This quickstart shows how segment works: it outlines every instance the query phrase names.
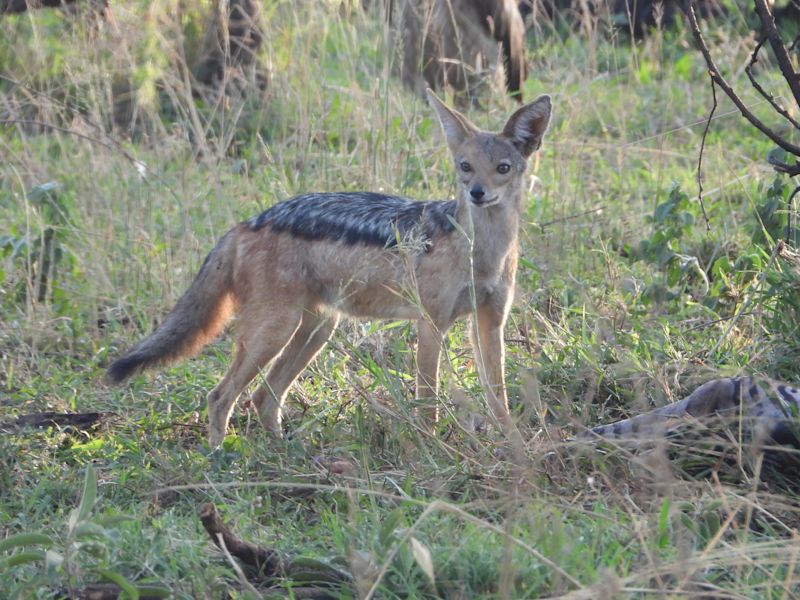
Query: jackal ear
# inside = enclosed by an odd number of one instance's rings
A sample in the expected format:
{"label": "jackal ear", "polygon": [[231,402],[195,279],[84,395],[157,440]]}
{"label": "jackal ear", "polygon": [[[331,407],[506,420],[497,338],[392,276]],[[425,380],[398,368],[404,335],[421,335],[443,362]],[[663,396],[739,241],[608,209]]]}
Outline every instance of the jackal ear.
{"label": "jackal ear", "polygon": [[535,100],[517,110],[509,119],[503,130],[502,135],[510,140],[523,156],[527,158],[541,146],[542,140],[547,130],[550,120],[552,108],[551,98],[547,95],[542,95]]}
{"label": "jackal ear", "polygon": [[440,100],[429,87],[426,92],[430,104],[436,111],[447,142],[450,149],[454,152],[470,137],[476,134],[479,130],[464,115],[449,107]]}

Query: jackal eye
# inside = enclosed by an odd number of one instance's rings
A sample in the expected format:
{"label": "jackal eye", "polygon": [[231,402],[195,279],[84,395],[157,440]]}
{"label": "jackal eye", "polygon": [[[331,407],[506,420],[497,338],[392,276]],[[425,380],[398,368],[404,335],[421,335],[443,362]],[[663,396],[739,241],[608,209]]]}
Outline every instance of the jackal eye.
{"label": "jackal eye", "polygon": [[463,162],[460,162],[459,166],[462,172],[471,172],[472,168],[470,164],[466,161],[461,161]]}
{"label": "jackal eye", "polygon": [[507,163],[500,163],[496,168],[497,172],[500,174],[507,174],[510,170],[511,166]]}

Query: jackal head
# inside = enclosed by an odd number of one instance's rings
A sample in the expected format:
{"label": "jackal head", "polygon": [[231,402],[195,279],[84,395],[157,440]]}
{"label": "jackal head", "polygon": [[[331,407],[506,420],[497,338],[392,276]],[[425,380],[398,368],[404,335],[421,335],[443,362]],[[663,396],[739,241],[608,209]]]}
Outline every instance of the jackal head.
{"label": "jackal head", "polygon": [[427,92],[430,103],[437,112],[446,140],[453,157],[458,175],[460,197],[478,207],[487,207],[516,200],[519,196],[528,157],[541,146],[542,140],[549,124],[551,113],[551,98],[545,94],[517,110],[509,119],[501,133],[497,134],[481,131],[462,114],[444,104],[429,88]]}

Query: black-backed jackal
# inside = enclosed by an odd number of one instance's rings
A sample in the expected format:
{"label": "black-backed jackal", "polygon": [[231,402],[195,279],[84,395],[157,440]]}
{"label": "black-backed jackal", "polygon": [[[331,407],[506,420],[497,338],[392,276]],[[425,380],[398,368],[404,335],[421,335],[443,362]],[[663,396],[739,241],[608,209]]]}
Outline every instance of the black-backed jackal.
{"label": "black-backed jackal", "polygon": [[253,397],[262,424],[277,435],[281,434],[281,408],[290,385],[330,338],[341,315],[383,319],[412,319],[418,322],[416,397],[428,401],[428,417],[435,421],[439,360],[444,334],[456,319],[472,314],[472,337],[477,368],[491,411],[500,423],[511,428],[505,390],[503,328],[513,299],[518,256],[518,240],[527,158],[540,147],[551,116],[551,99],[544,95],[515,111],[499,134],[480,131],[463,115],[445,105],[429,89],[428,98],[437,113],[458,174],[458,195],[455,201],[419,201],[372,193],[310,193],[284,201],[229,231],[212,250],[192,284],[157,330],[109,367],[108,378],[118,383],[137,371],[193,355],[217,335],[235,312],[238,316],[235,358],[221,381],[208,395],[209,441],[213,448],[222,442],[235,401],[266,365],[273,364]]}

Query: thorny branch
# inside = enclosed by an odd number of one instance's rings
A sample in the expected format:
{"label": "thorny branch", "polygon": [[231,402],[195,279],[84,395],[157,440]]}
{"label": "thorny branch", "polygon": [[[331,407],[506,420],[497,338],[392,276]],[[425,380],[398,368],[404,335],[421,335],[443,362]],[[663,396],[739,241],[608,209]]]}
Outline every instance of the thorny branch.
{"label": "thorny branch", "polygon": [[[705,60],[710,78],[729,98],[749,122],[777,145],[794,156],[800,156],[800,146],[789,142],[756,117],[745,104],[722,75],[713,58],[699,26],[696,15],[696,0],[688,0],[684,7],[688,18],[692,34]],[[800,105],[800,82],[792,68],[791,63],[774,24],[774,19],[765,4],[765,0],[755,0],[764,27],[765,33],[778,59],[781,70]],[[783,172],[792,175],[800,175],[800,163],[790,164],[784,163],[775,159],[770,159],[770,163],[776,171]],[[775,45],[780,46],[781,52],[775,50]]]}
{"label": "thorny branch", "polygon": [[792,92],[796,103],[800,106],[800,82],[792,65],[791,60],[777,30],[773,14],[766,0],[755,0],[755,7],[761,21],[762,27],[766,38],[769,42],[777,61],[782,74]]}
{"label": "thorny branch", "polygon": [[706,226],[706,231],[710,232],[710,222],[706,212],[702,196],[703,189],[702,180],[702,161],[705,144],[710,125],[718,105],[716,94],[716,87],[713,78],[711,84],[713,103],[712,108],[707,119],[702,137],[697,167],[698,201],[701,207]]}
{"label": "thorny branch", "polygon": [[778,104],[774,96],[765,90],[756,79],[752,72],[752,68],[756,63],[758,59],[757,57],[758,53],[766,41],[766,38],[762,38],[756,45],[752,53],[749,61],[745,69],[745,71],[753,87],[766,99],[776,112],[777,112],[792,124],[795,128],[800,129],[800,124],[788,112],[788,111]]}

